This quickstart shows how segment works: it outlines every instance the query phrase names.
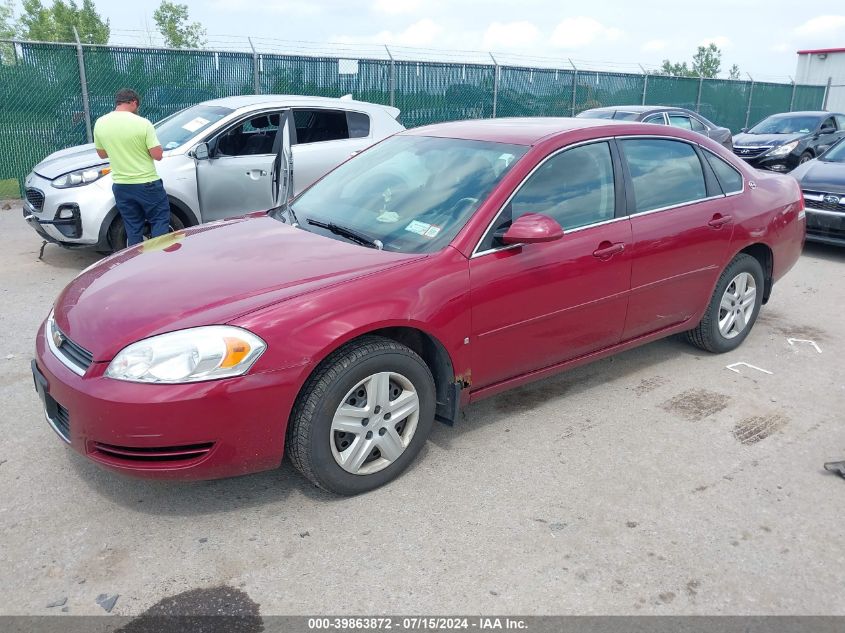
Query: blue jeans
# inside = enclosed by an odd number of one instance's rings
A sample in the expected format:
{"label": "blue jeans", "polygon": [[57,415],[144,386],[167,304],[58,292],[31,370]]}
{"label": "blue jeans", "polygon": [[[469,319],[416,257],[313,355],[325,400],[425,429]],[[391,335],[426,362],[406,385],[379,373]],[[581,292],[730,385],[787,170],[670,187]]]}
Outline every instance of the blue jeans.
{"label": "blue jeans", "polygon": [[127,237],[127,247],[143,241],[145,223],[150,224],[150,237],[156,237],[168,233],[170,224],[170,205],[161,179],[147,183],[139,184],[113,184],[113,192],[118,210],[123,220]]}

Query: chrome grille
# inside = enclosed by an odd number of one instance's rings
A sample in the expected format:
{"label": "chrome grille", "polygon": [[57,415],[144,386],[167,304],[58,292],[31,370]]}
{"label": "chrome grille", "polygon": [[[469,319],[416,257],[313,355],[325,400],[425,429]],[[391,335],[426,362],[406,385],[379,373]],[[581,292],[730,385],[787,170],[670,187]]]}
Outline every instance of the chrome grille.
{"label": "chrome grille", "polygon": [[41,211],[43,208],[45,197],[43,193],[40,190],[32,188],[26,188],[25,193],[26,199],[31,206],[37,211]]}
{"label": "chrome grille", "polygon": [[54,353],[63,364],[79,375],[83,375],[93,362],[93,354],[80,346],[71,340],[59,329],[54,320],[51,317],[48,321],[46,335],[49,345]]}
{"label": "chrome grille", "polygon": [[841,213],[845,215],[845,193],[832,193],[813,191],[803,191],[804,198],[806,207],[812,209],[816,209]]}
{"label": "chrome grille", "polygon": [[771,147],[765,146],[746,147],[742,146],[734,146],[733,150],[736,155],[744,159],[757,157],[772,148]]}

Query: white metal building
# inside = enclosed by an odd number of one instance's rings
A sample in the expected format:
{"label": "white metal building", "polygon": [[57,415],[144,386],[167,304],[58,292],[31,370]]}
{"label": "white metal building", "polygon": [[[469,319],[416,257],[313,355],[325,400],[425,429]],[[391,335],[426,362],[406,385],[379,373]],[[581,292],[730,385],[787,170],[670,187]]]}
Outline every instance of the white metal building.
{"label": "white metal building", "polygon": [[826,110],[838,112],[845,112],[845,48],[827,48],[829,49],[797,50],[798,58],[795,81],[799,84],[829,85],[826,95]]}

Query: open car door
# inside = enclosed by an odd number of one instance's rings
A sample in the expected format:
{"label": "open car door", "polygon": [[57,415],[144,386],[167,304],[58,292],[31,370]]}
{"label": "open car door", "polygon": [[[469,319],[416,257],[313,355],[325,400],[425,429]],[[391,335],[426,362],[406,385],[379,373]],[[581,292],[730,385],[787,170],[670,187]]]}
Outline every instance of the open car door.
{"label": "open car door", "polygon": [[206,143],[202,143],[194,149],[198,194],[202,216],[204,222],[272,208],[280,196],[285,196],[290,188],[290,110],[251,114]]}
{"label": "open car door", "polygon": [[282,121],[274,143],[275,155],[273,178],[273,207],[277,207],[282,205],[293,197],[294,193],[293,176],[293,158],[291,146],[291,131],[293,124],[292,110],[282,114]]}

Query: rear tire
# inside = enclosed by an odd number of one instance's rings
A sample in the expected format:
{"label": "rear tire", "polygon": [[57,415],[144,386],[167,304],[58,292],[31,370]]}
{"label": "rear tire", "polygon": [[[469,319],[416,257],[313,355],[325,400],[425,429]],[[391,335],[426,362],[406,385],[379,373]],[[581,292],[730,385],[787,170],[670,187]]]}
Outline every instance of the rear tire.
{"label": "rear tire", "polygon": [[408,467],[425,444],[433,423],[436,397],[433,377],[427,365],[413,350],[390,339],[369,335],[344,345],[322,362],[305,383],[295,403],[287,430],[286,452],[297,469],[316,486],[336,494],[353,495],[372,490],[394,479]]}
{"label": "rear tire", "polygon": [[756,321],[762,303],[765,281],[762,267],[757,259],[741,252],[727,266],[720,277],[703,318],[696,328],[687,332],[688,341],[697,347],[713,353],[722,353],[734,350],[745,340]]}
{"label": "rear tire", "polygon": [[[108,231],[108,243],[111,248],[111,253],[127,248],[127,238],[124,223],[119,213],[115,217]],[[171,210],[169,227],[170,233],[185,228],[185,226],[181,219],[175,214]],[[149,239],[149,226],[145,230],[145,239]],[[107,254],[109,252],[99,251]]]}

